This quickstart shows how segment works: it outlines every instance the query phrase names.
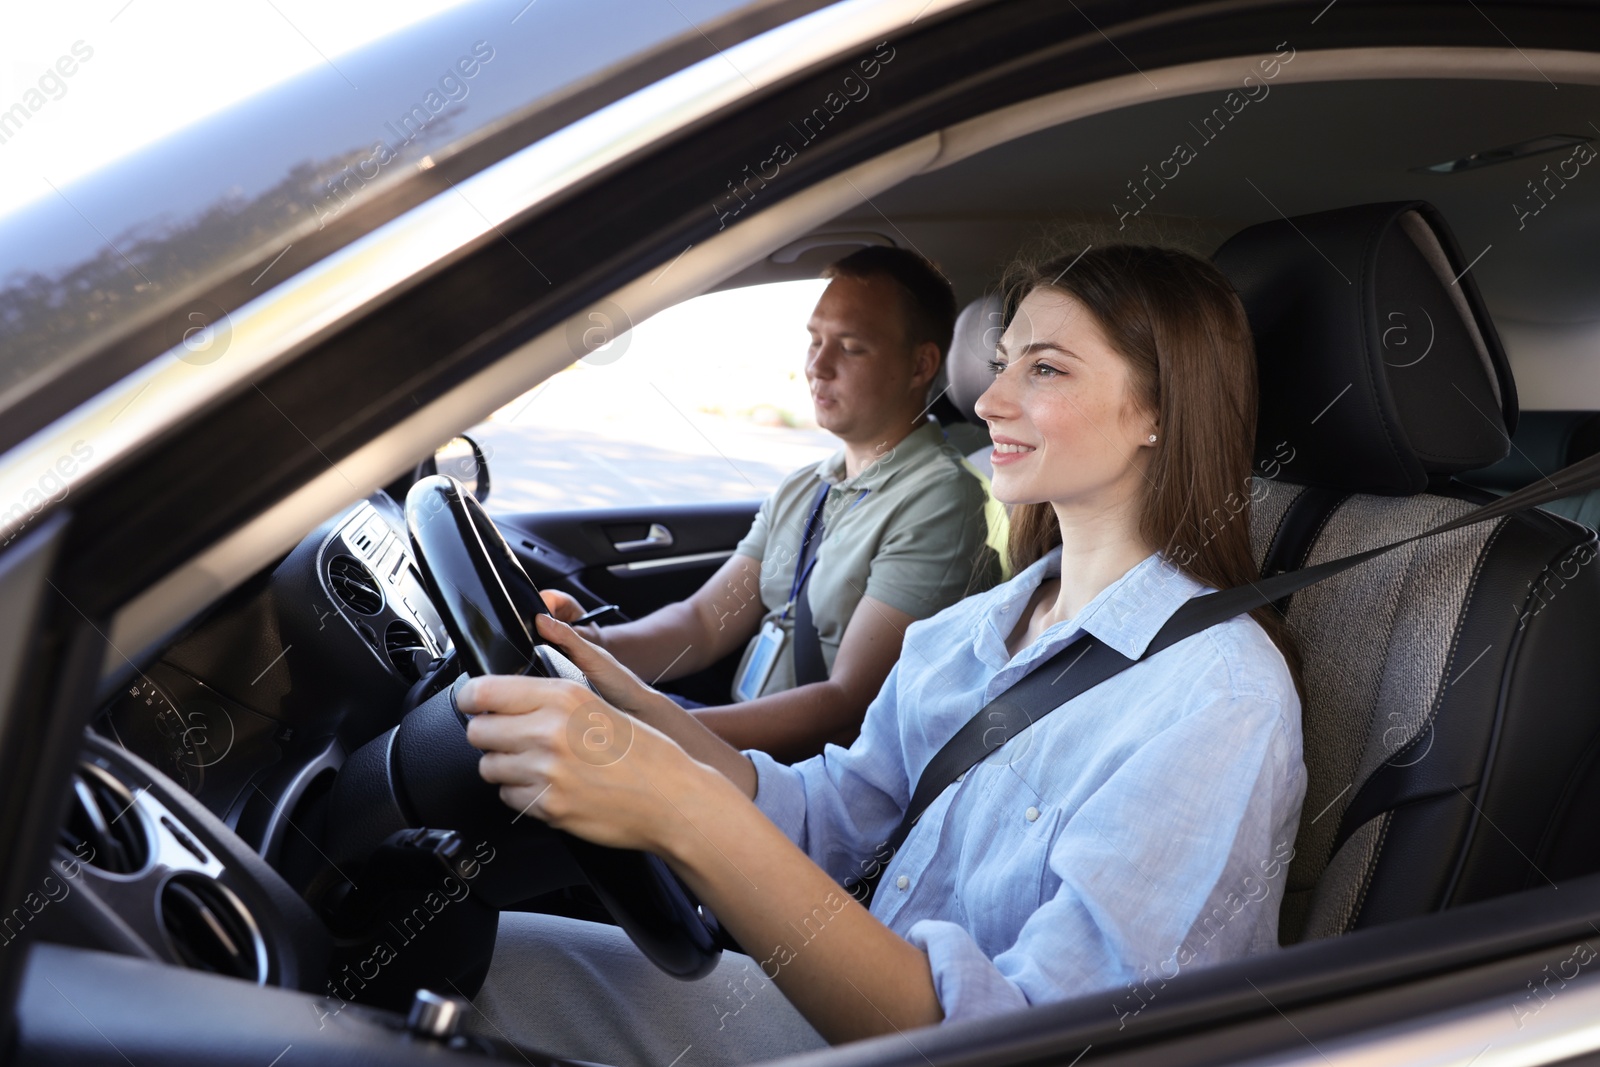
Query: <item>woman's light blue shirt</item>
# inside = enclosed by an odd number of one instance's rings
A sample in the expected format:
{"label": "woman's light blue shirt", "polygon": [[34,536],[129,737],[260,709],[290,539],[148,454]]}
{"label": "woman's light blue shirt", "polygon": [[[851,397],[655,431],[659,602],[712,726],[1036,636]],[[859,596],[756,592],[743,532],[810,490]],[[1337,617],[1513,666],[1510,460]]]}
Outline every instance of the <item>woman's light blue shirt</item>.
{"label": "woman's light blue shirt", "polygon": [[[870,911],[891,929],[927,952],[945,1020],[976,1017],[1109,988],[1117,1014],[1132,1015],[1181,970],[1276,948],[1277,919],[1305,789],[1299,702],[1284,658],[1256,622],[1242,615],[1183,640],[1060,706],[967,772],[928,806],[880,880]],[[946,741],[988,701],[1086,631],[1135,659],[1180,604],[1208,590],[1155,552],[1103,590],[1073,618],[1054,625],[1013,659],[1005,644],[1040,583],[1060,573],[1059,548],[1009,580],[907,627],[901,658],[868,708],[858,740],[789,767],[754,749],[758,807],[822,868],[841,882],[869,871],[874,853],[900,821],[918,776]]]}

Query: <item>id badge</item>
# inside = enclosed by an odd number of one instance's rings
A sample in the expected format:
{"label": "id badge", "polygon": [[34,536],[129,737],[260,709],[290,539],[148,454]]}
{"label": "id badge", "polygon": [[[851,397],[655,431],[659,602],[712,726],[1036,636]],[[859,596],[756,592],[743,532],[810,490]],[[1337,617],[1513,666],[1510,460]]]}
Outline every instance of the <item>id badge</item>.
{"label": "id badge", "polygon": [[784,629],[774,621],[768,620],[763,626],[735,690],[736,697],[741,701],[748,701],[759,696],[773,669],[786,637]]}

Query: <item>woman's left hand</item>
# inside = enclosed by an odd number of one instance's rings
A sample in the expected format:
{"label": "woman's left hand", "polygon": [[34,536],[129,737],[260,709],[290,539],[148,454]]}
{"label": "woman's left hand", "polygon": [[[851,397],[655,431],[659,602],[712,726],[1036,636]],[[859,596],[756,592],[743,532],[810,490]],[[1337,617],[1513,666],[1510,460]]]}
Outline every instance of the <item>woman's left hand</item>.
{"label": "woman's left hand", "polygon": [[456,695],[459,709],[472,717],[467,728],[468,741],[483,752],[478,771],[484,779],[499,786],[500,799],[509,807],[600,845],[666,854],[674,827],[696,792],[726,781],[718,772],[693,760],[676,742],[647,724],[615,708],[587,688],[571,681],[520,676],[485,676],[469,680]]}

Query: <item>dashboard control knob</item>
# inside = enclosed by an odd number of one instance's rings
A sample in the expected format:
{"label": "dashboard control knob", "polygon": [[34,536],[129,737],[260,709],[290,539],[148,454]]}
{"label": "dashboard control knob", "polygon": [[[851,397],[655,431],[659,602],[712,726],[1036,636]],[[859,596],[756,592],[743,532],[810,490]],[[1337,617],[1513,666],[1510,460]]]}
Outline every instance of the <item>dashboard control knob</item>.
{"label": "dashboard control knob", "polygon": [[469,1005],[463,998],[442,995],[426,989],[417,989],[406,1022],[407,1029],[415,1035],[440,1040],[447,1040],[456,1035]]}

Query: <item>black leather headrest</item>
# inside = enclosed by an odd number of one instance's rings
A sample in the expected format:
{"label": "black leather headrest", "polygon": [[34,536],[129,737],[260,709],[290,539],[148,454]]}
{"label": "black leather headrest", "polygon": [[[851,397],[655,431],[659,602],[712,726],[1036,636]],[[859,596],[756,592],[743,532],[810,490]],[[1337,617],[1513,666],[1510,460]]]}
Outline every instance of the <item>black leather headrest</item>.
{"label": "black leather headrest", "polygon": [[968,421],[980,426],[986,425],[975,413],[976,401],[994,379],[988,364],[994,357],[996,346],[1003,333],[1002,306],[999,295],[989,294],[967,305],[958,316],[944,370],[948,376],[950,400]]}
{"label": "black leather headrest", "polygon": [[1423,200],[1362,205],[1263,223],[1237,233],[1212,257],[1238,291],[1252,325],[1258,361],[1260,396],[1256,457],[1259,469],[1290,482],[1389,495],[1418,494],[1451,474],[1487,466],[1506,456],[1519,413],[1514,382],[1502,347],[1463,257],[1438,210]]}

